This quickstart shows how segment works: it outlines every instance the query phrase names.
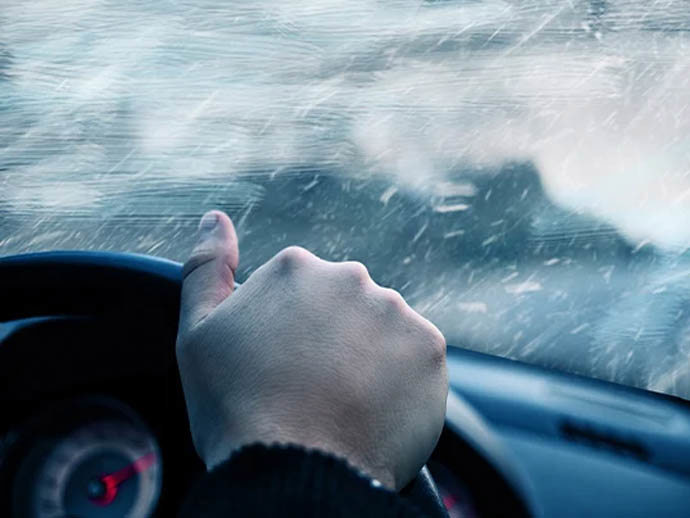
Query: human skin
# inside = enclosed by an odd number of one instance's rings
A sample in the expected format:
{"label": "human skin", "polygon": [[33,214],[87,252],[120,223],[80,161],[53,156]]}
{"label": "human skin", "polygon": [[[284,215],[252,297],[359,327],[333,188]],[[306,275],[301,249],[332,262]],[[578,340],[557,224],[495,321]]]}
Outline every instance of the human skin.
{"label": "human skin", "polygon": [[335,454],[391,489],[402,489],[416,474],[434,449],[443,425],[448,386],[445,357],[446,341],[434,325],[414,311],[396,291],[378,286],[360,262],[328,262],[299,247],[287,247],[253,273],[238,290],[234,290],[234,277],[239,261],[238,240],[231,220],[223,212],[211,211],[201,219],[198,242],[185,265],[179,329],[176,350],[194,444],[209,470],[225,460],[237,449],[256,442],[294,444]]}

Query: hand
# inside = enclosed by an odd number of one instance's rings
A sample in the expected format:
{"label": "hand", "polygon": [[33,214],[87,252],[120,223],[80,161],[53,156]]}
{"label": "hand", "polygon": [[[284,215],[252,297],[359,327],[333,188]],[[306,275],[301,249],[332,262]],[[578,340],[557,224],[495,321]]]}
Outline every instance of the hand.
{"label": "hand", "polygon": [[288,247],[255,271],[234,294],[234,274],[240,257],[234,226],[225,214],[213,210],[201,220],[199,241],[185,265],[177,355],[196,450],[210,469],[228,458],[233,450],[254,442],[297,444],[335,454],[390,488],[400,489],[413,478],[431,454],[443,427],[447,390],[444,337],[435,326],[411,309],[396,291],[375,285],[363,264],[354,262],[330,263],[299,247]]}

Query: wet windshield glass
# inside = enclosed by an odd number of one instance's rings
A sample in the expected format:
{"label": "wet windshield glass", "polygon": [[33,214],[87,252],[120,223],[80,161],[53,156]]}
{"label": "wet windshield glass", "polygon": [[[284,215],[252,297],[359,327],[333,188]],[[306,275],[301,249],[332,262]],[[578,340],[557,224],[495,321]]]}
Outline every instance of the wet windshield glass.
{"label": "wet windshield glass", "polygon": [[197,219],[207,208],[225,209],[237,223],[242,252],[240,280],[286,244],[300,244],[329,259],[364,261],[377,282],[399,289],[415,308],[438,324],[453,345],[690,398],[690,224],[690,10],[686,1],[600,0],[535,1],[301,0],[278,2],[164,1],[4,0],[0,14],[0,254],[63,248],[126,250],[183,260],[190,248]]}

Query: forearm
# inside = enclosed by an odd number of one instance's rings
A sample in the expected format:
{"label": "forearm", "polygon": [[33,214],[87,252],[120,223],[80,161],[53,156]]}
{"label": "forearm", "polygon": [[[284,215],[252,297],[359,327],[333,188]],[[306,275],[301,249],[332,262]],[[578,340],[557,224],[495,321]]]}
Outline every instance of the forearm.
{"label": "forearm", "polygon": [[256,517],[271,516],[406,517],[417,517],[421,515],[416,508],[392,491],[374,485],[371,480],[361,475],[343,460],[323,453],[294,446],[268,446],[256,444],[239,450],[227,461],[205,476],[189,497],[181,513],[181,517]]}

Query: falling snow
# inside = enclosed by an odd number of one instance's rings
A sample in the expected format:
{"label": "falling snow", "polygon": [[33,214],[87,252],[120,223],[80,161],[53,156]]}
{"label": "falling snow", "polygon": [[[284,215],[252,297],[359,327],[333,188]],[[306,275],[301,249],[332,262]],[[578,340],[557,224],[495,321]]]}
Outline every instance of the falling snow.
{"label": "falling snow", "polygon": [[399,289],[417,309],[438,324],[452,344],[690,398],[690,56],[690,9],[686,0],[533,0],[511,1],[313,0],[234,2],[207,0],[158,2],[57,0],[3,0],[0,15],[0,254],[64,248],[136,251],[182,260],[191,247],[197,219],[209,207],[225,209],[235,220],[242,246],[242,278],[285,245],[300,244],[331,260],[357,259],[366,263],[376,281]]}

